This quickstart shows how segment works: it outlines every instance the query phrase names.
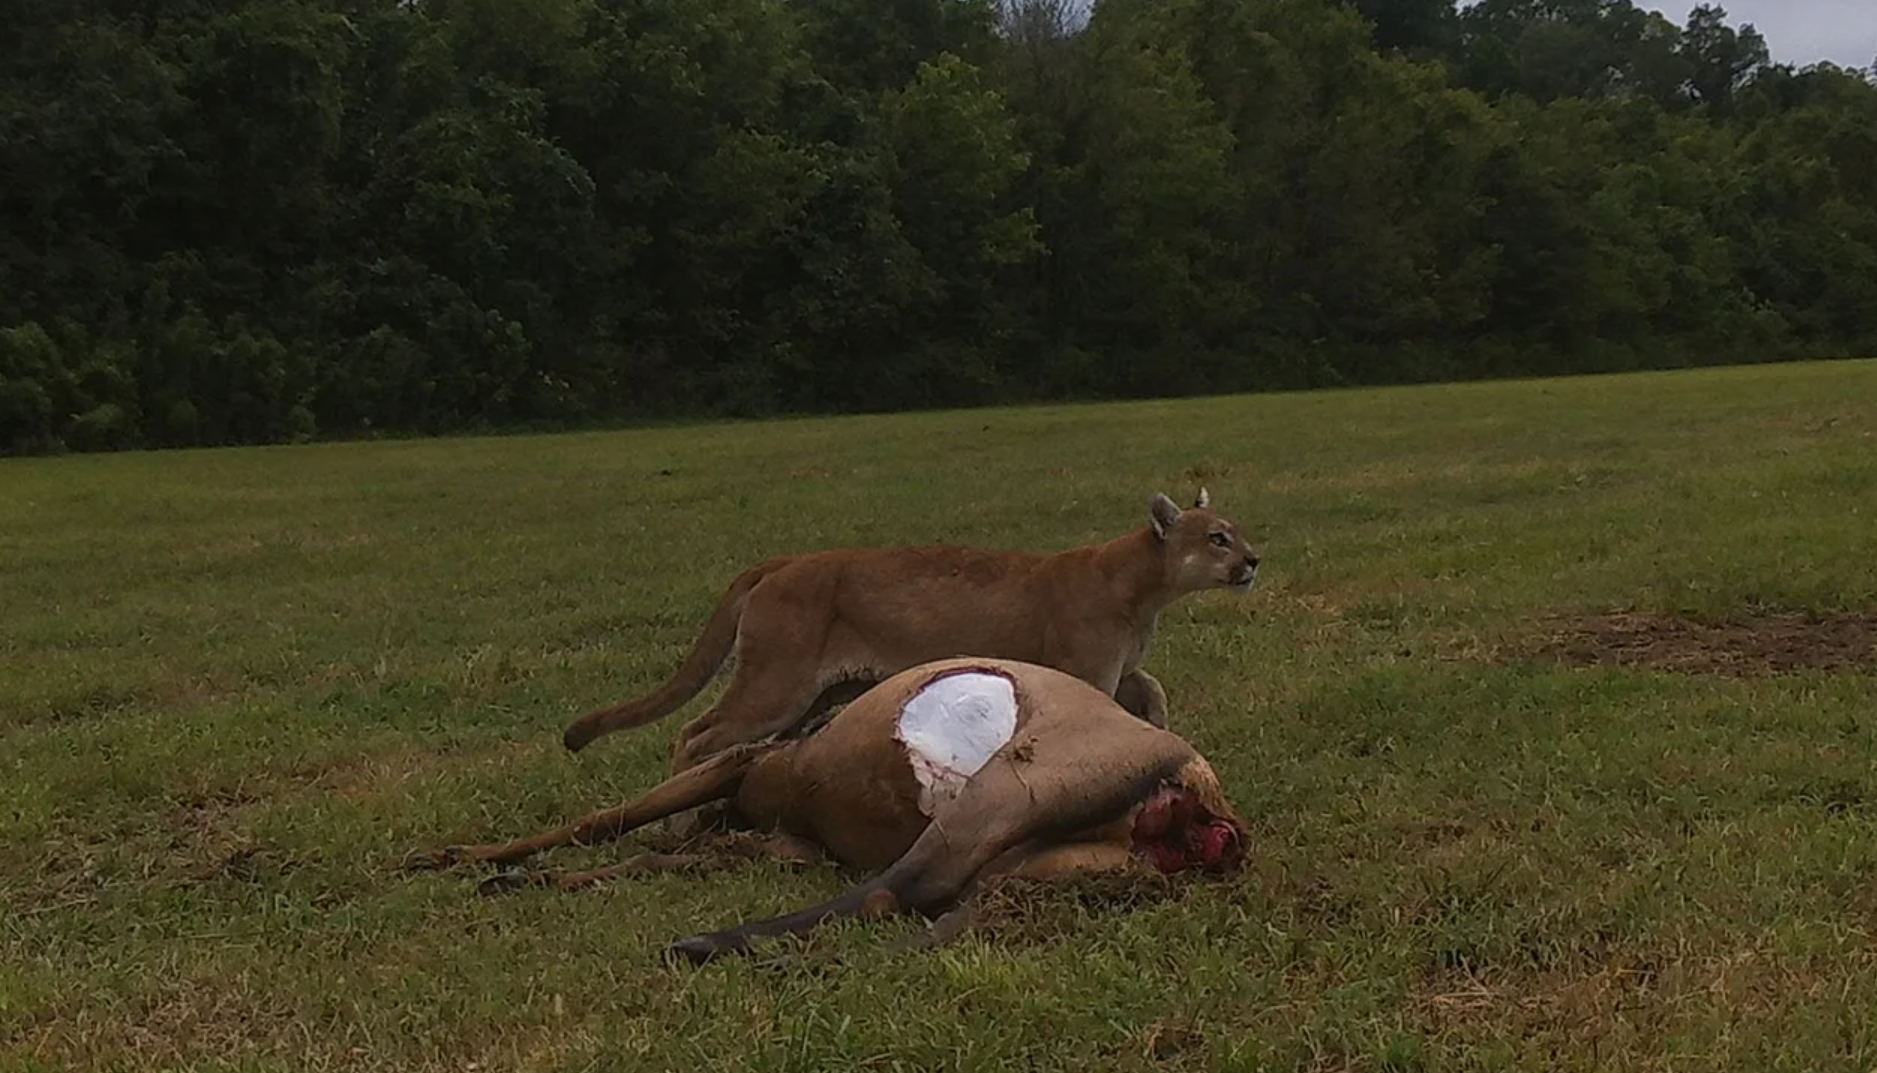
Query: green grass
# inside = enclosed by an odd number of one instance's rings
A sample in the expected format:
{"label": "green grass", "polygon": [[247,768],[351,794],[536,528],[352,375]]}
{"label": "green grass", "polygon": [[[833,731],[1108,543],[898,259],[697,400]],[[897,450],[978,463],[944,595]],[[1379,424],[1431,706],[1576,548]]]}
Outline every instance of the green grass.
{"label": "green grass", "polygon": [[[1870,673],[1726,679],[1623,669],[1572,669],[1519,656],[1553,616],[1627,609],[1696,613],[1877,607],[1877,364],[1847,362],[1602,378],[506,438],[77,457],[0,462],[0,1069],[1502,1069],[1869,1070],[1877,1064],[1877,697]],[[847,882],[837,869],[754,864],[719,876],[636,879],[587,893],[476,898],[473,873],[401,875],[395,863],[410,848],[523,834],[642,789],[659,775],[680,716],[569,756],[558,733],[581,710],[647,689],[671,670],[729,577],[762,555],[836,545],[953,541],[1016,549],[1061,549],[1143,525],[1151,491],[1188,497],[1202,479],[1266,554],[1264,581],[1250,597],[1210,593],[1167,611],[1149,664],[1170,691],[1174,726],[1209,755],[1254,828],[1255,861],[1246,876],[1124,911],[1048,895],[1021,921],[933,953],[888,954],[905,923],[841,926],[811,940],[839,960],[666,969],[656,954],[673,937],[807,904]],[[611,859],[622,847],[551,856],[555,866]]]}

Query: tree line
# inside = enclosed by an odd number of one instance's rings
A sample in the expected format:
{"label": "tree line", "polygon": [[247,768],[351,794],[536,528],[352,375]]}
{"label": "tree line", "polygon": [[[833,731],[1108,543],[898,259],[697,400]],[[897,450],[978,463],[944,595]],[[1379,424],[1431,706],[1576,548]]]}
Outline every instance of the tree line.
{"label": "tree line", "polygon": [[290,441],[313,437],[575,424],[647,417],[867,410],[1522,375],[1877,353],[1877,89],[1866,70],[1773,64],[1759,34],[1705,5],[1680,20],[1613,0],[1096,0],[546,0],[13,0],[0,68],[0,451],[25,452]]}

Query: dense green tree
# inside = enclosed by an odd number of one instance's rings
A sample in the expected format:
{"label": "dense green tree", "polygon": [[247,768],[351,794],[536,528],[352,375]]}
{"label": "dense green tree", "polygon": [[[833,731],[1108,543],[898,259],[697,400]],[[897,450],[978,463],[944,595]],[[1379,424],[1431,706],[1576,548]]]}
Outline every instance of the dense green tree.
{"label": "dense green tree", "polygon": [[1719,113],[1730,108],[1735,90],[1769,60],[1765,39],[1749,24],[1737,29],[1727,25],[1724,8],[1703,4],[1692,9],[1683,32],[1680,51],[1689,69],[1689,86],[1696,100]]}
{"label": "dense green tree", "polygon": [[1877,90],[1862,76],[1826,65],[1797,75],[1781,70],[1749,84],[1744,92],[1754,110],[1764,112],[1743,137],[1737,153],[1728,160],[1730,195],[1716,221],[1731,241],[1740,286],[1817,353],[1877,350],[1877,169]]}
{"label": "dense green tree", "polygon": [[1494,97],[1517,93],[1545,102],[1571,97],[1590,99],[1640,95],[1668,107],[1685,98],[1685,84],[1691,73],[1676,26],[1658,13],[1642,9],[1629,0],[1480,0],[1462,10],[1456,64],[1463,82]]}
{"label": "dense green tree", "polygon": [[1372,25],[1375,46],[1385,51],[1399,50],[1421,56],[1443,55],[1455,45],[1459,29],[1458,15],[1454,0],[1349,0],[1355,8]]}
{"label": "dense green tree", "polygon": [[998,13],[994,0],[790,0],[802,18],[807,46],[819,71],[833,83],[845,89],[874,93],[900,89],[914,78],[922,64],[942,54],[953,54],[974,63],[985,63],[991,52]]}
{"label": "dense green tree", "polygon": [[1584,370],[1877,351],[1877,90],[1867,72],[1769,64],[1764,39],[1705,4],[1679,24],[1627,0],[892,0],[174,0],[16,0],[0,58],[0,450],[18,452],[233,443],[652,415],[867,409]]}

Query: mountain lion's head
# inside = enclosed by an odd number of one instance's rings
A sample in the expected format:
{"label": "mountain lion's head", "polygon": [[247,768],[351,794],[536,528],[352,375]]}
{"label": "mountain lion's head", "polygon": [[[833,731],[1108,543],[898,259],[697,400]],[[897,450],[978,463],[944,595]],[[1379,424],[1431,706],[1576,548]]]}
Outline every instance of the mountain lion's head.
{"label": "mountain lion's head", "polygon": [[1150,502],[1152,531],[1163,549],[1170,583],[1181,590],[1194,591],[1211,588],[1226,588],[1249,593],[1255,582],[1260,561],[1233,521],[1211,509],[1208,490],[1201,488],[1192,507],[1182,511],[1167,495],[1157,493]]}

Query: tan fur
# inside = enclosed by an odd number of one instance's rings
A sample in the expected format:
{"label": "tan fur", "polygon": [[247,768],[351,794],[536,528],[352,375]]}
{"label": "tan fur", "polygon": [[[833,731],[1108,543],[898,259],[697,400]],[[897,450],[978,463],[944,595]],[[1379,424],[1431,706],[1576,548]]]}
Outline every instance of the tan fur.
{"label": "tan fur", "polygon": [[1024,661],[1073,675],[1116,697],[1130,712],[1160,727],[1165,724],[1165,693],[1142,667],[1160,610],[1185,595],[1216,587],[1249,591],[1259,562],[1231,520],[1214,511],[1203,488],[1194,506],[1183,512],[1164,495],[1152,497],[1149,526],[1101,544],[1045,555],[945,545],[872,549],[837,549],[764,560],[738,577],[719,602],[690,654],[671,680],[650,695],[584,715],[565,730],[564,744],[576,752],[602,734],[659,720],[699,693],[734,648],[736,671],[718,704],[681,728],[670,767],[679,772],[727,748],[799,729],[834,705],[907,668],[932,660],[968,655]]}
{"label": "tan fur", "polygon": [[[497,845],[448,847],[408,858],[410,868],[446,867],[469,860],[509,865],[553,846],[611,840],[649,823],[714,802],[728,802],[737,823],[764,834],[775,853],[797,861],[822,854],[875,877],[818,907],[679,941],[670,951],[697,962],[744,949],[760,937],[804,932],[836,917],[915,912],[931,916],[961,904],[988,877],[1019,876],[1048,881],[1091,872],[1154,869],[1137,853],[1135,821],[1155,794],[1172,787],[1187,793],[1243,838],[1244,826],[1203,758],[1181,738],[1135,717],[1091,685],[1057,670],[1011,661],[970,658],[927,663],[894,676],[855,700],[818,732],[804,739],[734,746],[670,778],[632,801],[538,836]],[[943,676],[968,672],[1001,675],[1012,684],[1017,707],[1014,733],[950,799],[926,806],[901,730],[901,715],[912,697]],[[483,881],[485,893],[534,886],[573,889],[627,874],[716,867],[722,862],[706,856],[642,854],[609,869],[582,873],[507,872]],[[1240,857],[1217,866],[1235,870]],[[938,929],[948,934],[963,917]]]}

